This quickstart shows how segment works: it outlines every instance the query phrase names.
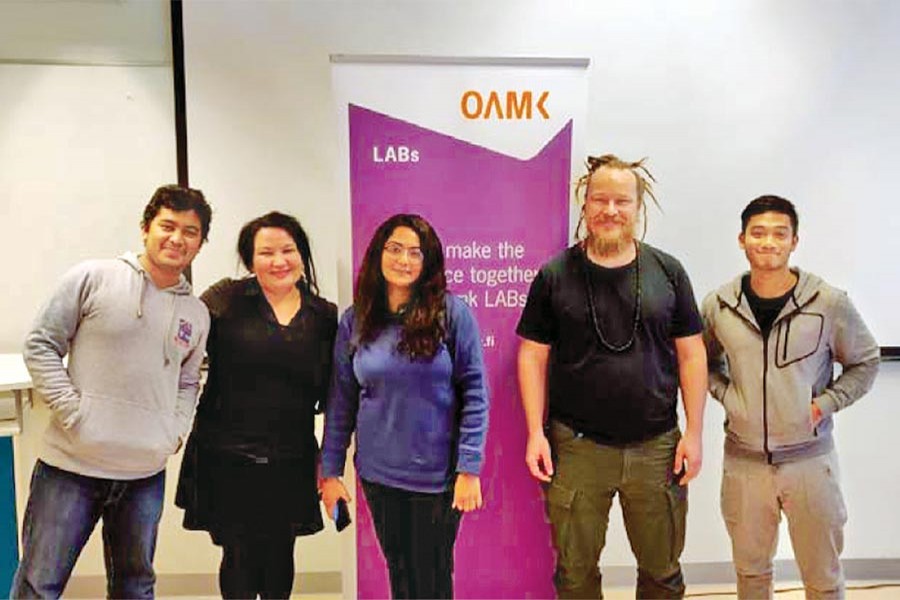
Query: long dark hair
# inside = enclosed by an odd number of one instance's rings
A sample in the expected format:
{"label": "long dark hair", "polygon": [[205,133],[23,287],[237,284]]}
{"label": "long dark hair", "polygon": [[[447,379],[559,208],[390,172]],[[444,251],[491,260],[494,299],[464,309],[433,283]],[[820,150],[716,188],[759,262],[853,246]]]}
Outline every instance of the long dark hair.
{"label": "long dark hair", "polygon": [[357,279],[354,292],[355,320],[359,331],[358,344],[362,345],[375,339],[386,326],[391,318],[387,297],[387,288],[381,266],[384,246],[397,227],[407,227],[417,234],[424,257],[421,274],[414,284],[410,303],[401,317],[402,329],[398,350],[413,359],[434,357],[445,335],[445,303],[446,283],[443,248],[440,239],[431,225],[418,214],[396,214],[382,223],[375,232],[366,251]]}
{"label": "long dark hair", "polygon": [[309,290],[313,295],[318,296],[319,292],[314,264],[311,252],[310,241],[305,231],[296,218],[280,212],[272,211],[245,224],[240,231],[237,244],[237,250],[241,260],[248,271],[252,271],[255,237],[259,230],[263,228],[275,228],[284,230],[292,237],[299,251],[304,268],[304,274],[303,278]]}

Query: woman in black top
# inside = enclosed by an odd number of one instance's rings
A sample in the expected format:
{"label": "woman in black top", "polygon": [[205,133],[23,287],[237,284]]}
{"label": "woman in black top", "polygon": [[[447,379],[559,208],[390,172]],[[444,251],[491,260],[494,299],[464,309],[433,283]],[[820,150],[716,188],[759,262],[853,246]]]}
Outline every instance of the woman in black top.
{"label": "woman in black top", "polygon": [[237,241],[241,261],[254,276],[239,280],[225,279],[213,285],[201,296],[212,316],[207,349],[210,365],[209,376],[200,399],[194,429],[188,441],[179,479],[176,504],[185,509],[184,527],[209,532],[214,543],[224,548],[219,577],[223,598],[288,598],[294,577],[293,551],[295,536],[312,534],[323,528],[317,491],[317,444],[314,434],[314,414],[321,411],[330,378],[332,348],[336,330],[336,306],[319,297],[308,238],[295,218],[274,211],[244,225]]}

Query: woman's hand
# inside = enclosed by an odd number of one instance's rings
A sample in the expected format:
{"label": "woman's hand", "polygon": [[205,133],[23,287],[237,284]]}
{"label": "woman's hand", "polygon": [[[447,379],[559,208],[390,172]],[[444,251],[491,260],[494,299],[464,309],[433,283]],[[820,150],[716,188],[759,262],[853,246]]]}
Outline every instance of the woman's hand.
{"label": "woman's hand", "polygon": [[321,488],[321,496],[326,509],[326,513],[329,518],[333,518],[334,508],[338,500],[342,497],[348,504],[352,499],[345,487],[340,478],[334,477],[330,477],[322,479]]}
{"label": "woman's hand", "polygon": [[459,473],[456,480],[454,491],[453,507],[464,513],[472,511],[481,508],[483,504],[481,492],[480,480],[479,476],[468,473]]}

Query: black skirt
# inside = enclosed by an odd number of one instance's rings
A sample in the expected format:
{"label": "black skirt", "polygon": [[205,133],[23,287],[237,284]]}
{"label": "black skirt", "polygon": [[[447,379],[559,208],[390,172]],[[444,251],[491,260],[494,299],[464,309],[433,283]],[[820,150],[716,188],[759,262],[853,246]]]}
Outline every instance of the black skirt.
{"label": "black skirt", "polygon": [[216,545],[237,537],[254,536],[309,535],[324,529],[316,483],[316,442],[312,439],[307,451],[274,457],[262,457],[208,443],[195,430],[187,441],[176,494],[176,505],[185,509],[183,524],[186,529],[208,531]]}

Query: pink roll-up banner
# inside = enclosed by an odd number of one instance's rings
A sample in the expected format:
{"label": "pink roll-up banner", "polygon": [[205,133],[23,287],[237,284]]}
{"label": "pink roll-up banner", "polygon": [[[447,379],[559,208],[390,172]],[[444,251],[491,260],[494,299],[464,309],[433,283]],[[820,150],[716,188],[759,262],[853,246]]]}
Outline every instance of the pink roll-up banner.
{"label": "pink roll-up banner", "polygon": [[[526,431],[517,385],[515,328],[531,282],[541,264],[567,245],[571,220],[573,167],[579,169],[582,156],[576,140],[586,112],[586,61],[577,59],[456,59],[425,57],[333,57],[332,75],[341,131],[341,176],[349,205],[351,246],[342,278],[353,279],[370,238],[381,221],[398,212],[418,213],[434,225],[445,247],[448,286],[472,307],[481,331],[491,399],[490,422],[482,481],[485,508],[463,517],[455,552],[455,596],[459,598],[553,598],[553,551],[540,486],[529,474],[524,462]],[[361,488],[356,489],[356,595],[361,599],[390,596],[387,572]],[[341,305],[349,305],[352,281],[344,281]]]}

